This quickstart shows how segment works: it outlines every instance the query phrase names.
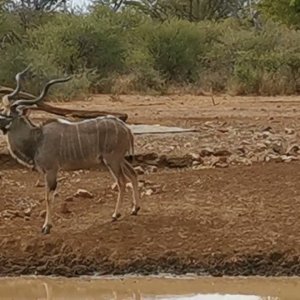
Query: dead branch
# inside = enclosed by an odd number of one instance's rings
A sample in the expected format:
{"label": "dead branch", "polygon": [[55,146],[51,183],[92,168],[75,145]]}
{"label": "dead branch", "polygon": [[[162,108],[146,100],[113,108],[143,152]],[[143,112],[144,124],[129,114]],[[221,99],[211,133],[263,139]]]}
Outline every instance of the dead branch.
{"label": "dead branch", "polygon": [[[31,110],[45,111],[46,112],[57,115],[61,116],[77,118],[85,118],[85,119],[98,117],[99,116],[112,115],[117,117],[125,122],[128,118],[128,116],[126,113],[110,112],[106,111],[88,110],[69,109],[65,108],[55,107],[50,105],[43,102],[38,104],[38,107],[34,108],[31,108]],[[35,96],[29,93],[24,92],[20,92],[19,95],[23,98],[27,100],[28,98],[28,100],[36,98]],[[6,87],[1,86],[0,89],[0,94],[6,94],[10,93],[14,90],[13,89]]]}
{"label": "dead branch", "polygon": [[92,110],[82,110],[70,109],[62,108],[51,106],[45,103],[41,103],[37,106],[39,107],[31,108],[31,110],[34,110],[43,111],[57,115],[68,117],[79,118],[86,118],[84,119],[99,117],[97,116],[113,115],[120,119],[124,121],[126,121],[128,117],[128,115],[124,113],[111,112]]}

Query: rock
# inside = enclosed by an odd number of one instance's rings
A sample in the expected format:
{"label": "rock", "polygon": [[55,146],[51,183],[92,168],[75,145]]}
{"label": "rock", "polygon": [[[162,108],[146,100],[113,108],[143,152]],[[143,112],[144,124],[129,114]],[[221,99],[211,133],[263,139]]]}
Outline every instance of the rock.
{"label": "rock", "polygon": [[1,215],[3,218],[7,218],[12,219],[18,217],[24,217],[24,215],[18,211],[14,210],[7,209],[9,210],[4,210],[1,214]]}
{"label": "rock", "polygon": [[268,127],[263,128],[262,132],[271,132],[272,131],[272,127],[270,126],[266,126]]}
{"label": "rock", "polygon": [[292,161],[292,158],[289,156],[282,156],[281,158],[283,162],[284,162],[288,163]]}
{"label": "rock", "polygon": [[151,196],[152,195],[154,191],[151,189],[147,189],[145,192],[146,197],[147,196]]}
{"label": "rock", "polygon": [[173,168],[179,168],[188,167],[192,166],[193,160],[192,156],[188,154],[187,154],[182,157],[176,157],[170,156],[172,157],[167,157],[167,163],[168,167]]}
{"label": "rock", "polygon": [[138,183],[138,187],[141,188],[145,186],[145,181],[139,181]]}
{"label": "rock", "polygon": [[292,156],[282,155],[281,157],[282,161],[286,162],[290,162],[294,160],[298,160],[298,157]]}
{"label": "rock", "polygon": [[259,151],[263,151],[267,149],[267,145],[264,143],[257,143],[256,145],[256,149],[254,150],[261,152]]}
{"label": "rock", "polygon": [[296,144],[292,145],[287,149],[286,155],[293,156],[297,156],[298,154],[299,149],[300,149],[298,145]]}
{"label": "rock", "polygon": [[243,146],[239,146],[236,150],[236,152],[240,155],[244,156],[246,153],[246,148]]}
{"label": "rock", "polygon": [[65,201],[66,202],[72,202],[73,201],[73,197],[71,196],[70,196],[66,198]]}
{"label": "rock", "polygon": [[204,163],[204,161],[202,157],[201,158],[200,154],[192,153],[191,155],[193,160],[192,165],[193,166],[200,165]]}
{"label": "rock", "polygon": [[215,167],[220,168],[225,168],[229,167],[229,164],[225,162],[217,162],[215,165]]}
{"label": "rock", "polygon": [[246,140],[243,140],[241,143],[241,145],[245,146],[246,145],[251,145],[251,142]]}
{"label": "rock", "polygon": [[214,157],[216,158],[212,160],[212,164],[211,165],[218,168],[225,168],[229,166],[228,162],[227,161],[227,157],[223,156],[224,157]]}
{"label": "rock", "polygon": [[46,216],[46,210],[42,210],[39,215],[41,218],[45,218]]}
{"label": "rock", "polygon": [[281,143],[275,143],[272,145],[272,149],[274,152],[279,154],[282,155],[285,153],[283,146]]}
{"label": "rock", "polygon": [[145,173],[144,169],[140,166],[135,167],[134,169],[138,175],[143,175]]}
{"label": "rock", "polygon": [[132,189],[133,187],[132,183],[131,182],[127,182],[126,184],[126,188],[128,188]]}
{"label": "rock", "polygon": [[230,131],[229,130],[228,128],[218,128],[217,130],[222,133],[226,133]]}
{"label": "rock", "polygon": [[36,187],[45,187],[45,183],[39,179],[38,179],[35,184]]}
{"label": "rock", "polygon": [[214,151],[213,155],[216,156],[230,156],[232,153],[226,149],[218,149]]}
{"label": "rock", "polygon": [[265,139],[270,137],[271,135],[271,133],[267,131],[265,131],[262,133],[262,137],[265,138]]}
{"label": "rock", "polygon": [[205,148],[205,149],[200,150],[200,156],[203,157],[209,156],[213,155],[214,152],[213,149],[209,148]]}
{"label": "rock", "polygon": [[291,135],[295,133],[295,130],[290,128],[285,128],[285,132],[287,135]]}
{"label": "rock", "polygon": [[201,154],[194,153],[189,154],[192,156],[193,160],[202,160],[201,156],[199,155]]}
{"label": "rock", "polygon": [[78,189],[76,193],[75,192],[74,197],[79,198],[93,198],[93,194],[88,191],[84,189]]}
{"label": "rock", "polygon": [[30,208],[28,208],[24,210],[24,215],[28,217],[31,215],[32,209]]}
{"label": "rock", "polygon": [[193,168],[195,166],[201,165],[203,162],[197,161],[199,160],[194,160],[192,163]]}
{"label": "rock", "polygon": [[144,163],[150,165],[158,165],[159,161],[159,157],[157,153],[152,152],[152,153],[143,154],[137,155],[135,156],[135,160],[138,162]]}
{"label": "rock", "polygon": [[232,159],[232,162],[237,164],[249,166],[253,164],[252,163],[251,159],[243,157],[235,157],[236,158]]}
{"label": "rock", "polygon": [[149,161],[154,160],[158,159],[158,154],[153,152],[151,153],[149,153],[142,155],[142,160],[146,161],[151,160]]}
{"label": "rock", "polygon": [[277,162],[281,162],[283,161],[281,156],[270,154],[266,156],[265,159],[266,162],[272,161]]}
{"label": "rock", "polygon": [[148,165],[147,169],[149,173],[154,173],[158,171],[158,170],[157,166],[151,166],[153,165],[149,166]]}
{"label": "rock", "polygon": [[117,190],[118,188],[117,189],[117,184],[115,181],[111,186],[112,191],[113,190]]}
{"label": "rock", "polygon": [[64,214],[70,214],[71,212],[68,208],[67,204],[65,201],[63,204],[62,202],[61,209],[61,213]]}

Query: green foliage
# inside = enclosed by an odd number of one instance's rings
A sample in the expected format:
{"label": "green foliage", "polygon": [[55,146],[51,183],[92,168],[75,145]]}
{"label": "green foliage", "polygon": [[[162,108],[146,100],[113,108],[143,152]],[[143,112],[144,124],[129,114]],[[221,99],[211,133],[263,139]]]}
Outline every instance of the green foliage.
{"label": "green foliage", "polygon": [[276,21],[277,21],[281,22],[285,24],[294,26],[299,29],[300,27],[300,1],[298,0],[262,0],[259,4],[259,9],[268,17]]}
{"label": "green foliage", "polygon": [[139,45],[144,44],[143,49],[140,53],[143,53],[145,60],[167,80],[175,82],[192,82],[197,80],[198,74],[201,69],[201,61],[210,45],[212,37],[204,31],[207,30],[199,25],[176,19],[173,19],[161,24],[150,22],[139,27],[136,35],[140,37]]}
{"label": "green foliage", "polygon": [[116,69],[122,69],[125,50],[123,31],[121,27],[112,27],[108,22],[104,22],[103,19],[97,19],[93,17],[83,17],[63,15],[58,17],[52,22],[33,30],[28,33],[30,46],[27,52],[30,61],[35,60],[36,64],[44,67],[46,64],[51,69],[60,69],[71,74],[84,67],[97,69],[103,76]]}
{"label": "green foliage", "polygon": [[[42,84],[50,79],[74,73],[76,78],[63,87],[59,86],[51,90],[52,99],[68,100],[77,96],[82,97],[90,92],[130,93],[134,91],[163,93],[173,86],[189,87],[193,90],[201,89],[238,94],[291,94],[300,92],[300,35],[299,31],[277,24],[272,21],[265,21],[261,30],[255,30],[247,20],[232,18],[217,22],[210,21],[192,22],[173,17],[161,22],[153,19],[131,6],[116,12],[106,6],[96,6],[88,15],[57,13],[46,16],[38,25],[24,27],[17,14],[5,11],[1,12],[0,27],[0,82],[4,85],[14,86],[14,75],[28,64],[32,66],[31,76],[27,76],[24,88],[30,92],[39,93]],[[297,5],[297,1],[290,4]]]}

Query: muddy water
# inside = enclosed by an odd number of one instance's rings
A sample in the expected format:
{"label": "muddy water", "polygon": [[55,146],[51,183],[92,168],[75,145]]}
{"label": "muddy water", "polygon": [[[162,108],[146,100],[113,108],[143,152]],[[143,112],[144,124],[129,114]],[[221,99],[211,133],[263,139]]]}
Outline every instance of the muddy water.
{"label": "muddy water", "polygon": [[173,299],[180,300],[269,300],[293,300],[300,299],[300,278],[278,278],[274,279],[262,278],[201,278],[191,277],[187,278],[151,277],[146,278],[140,277],[113,278],[103,278],[99,279],[84,278],[78,279],[48,278],[42,277],[34,278],[6,278],[0,279],[0,300],[16,299],[29,300],[37,299],[58,300],[62,299],[79,300],[103,299],[104,300],[135,300],[142,299],[147,300],[162,299],[169,300]]}

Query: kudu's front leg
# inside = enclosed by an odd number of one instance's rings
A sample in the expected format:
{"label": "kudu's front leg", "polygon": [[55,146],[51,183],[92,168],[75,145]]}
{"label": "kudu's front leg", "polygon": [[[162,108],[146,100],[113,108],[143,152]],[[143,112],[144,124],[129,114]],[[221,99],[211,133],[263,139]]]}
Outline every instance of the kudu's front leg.
{"label": "kudu's front leg", "polygon": [[52,226],[52,204],[54,200],[55,196],[55,192],[57,187],[57,173],[55,172],[47,172],[45,176],[45,193],[46,211],[46,215],[44,224],[42,228],[42,233],[45,234],[49,234],[51,230]]}

